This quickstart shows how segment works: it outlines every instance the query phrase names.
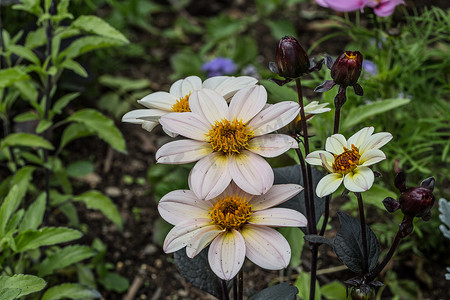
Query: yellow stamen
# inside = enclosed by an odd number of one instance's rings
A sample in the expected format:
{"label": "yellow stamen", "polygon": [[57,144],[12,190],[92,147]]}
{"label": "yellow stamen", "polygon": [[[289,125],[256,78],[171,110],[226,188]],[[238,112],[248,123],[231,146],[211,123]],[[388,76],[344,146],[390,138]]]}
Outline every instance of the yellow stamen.
{"label": "yellow stamen", "polygon": [[189,105],[189,98],[191,94],[191,92],[190,91],[187,95],[178,99],[177,99],[176,103],[172,106],[172,111],[175,112],[191,112]]}
{"label": "yellow stamen", "polygon": [[234,153],[239,153],[243,150],[248,149],[249,144],[248,143],[249,139],[253,136],[253,131],[246,127],[246,126],[242,121],[238,121],[235,119],[231,122],[225,119],[221,121],[216,121],[215,125],[211,129],[207,135],[207,140],[210,144],[212,148],[215,152],[222,152],[226,154],[230,155]]}
{"label": "yellow stamen", "polygon": [[334,155],[335,160],[332,166],[334,170],[336,173],[345,174],[349,173],[354,170],[359,162],[360,155],[359,152],[358,148],[356,147],[352,144],[351,147],[352,149],[350,150],[345,147],[344,146],[344,151],[342,154],[338,155]]}
{"label": "yellow stamen", "polygon": [[347,60],[351,60],[352,59],[356,61],[357,59],[357,54],[356,52],[346,51],[345,54]]}
{"label": "yellow stamen", "polygon": [[209,214],[211,218],[211,223],[219,226],[223,230],[241,229],[243,225],[247,223],[250,218],[252,214],[251,205],[245,199],[235,195],[218,199],[214,206],[210,209]]}

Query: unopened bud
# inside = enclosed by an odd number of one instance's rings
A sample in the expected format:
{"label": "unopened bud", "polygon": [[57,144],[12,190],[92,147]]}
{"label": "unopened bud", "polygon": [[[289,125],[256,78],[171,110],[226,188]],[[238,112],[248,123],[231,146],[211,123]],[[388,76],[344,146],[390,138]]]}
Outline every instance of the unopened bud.
{"label": "unopened bud", "polygon": [[400,195],[399,201],[402,212],[406,215],[413,217],[423,217],[429,214],[431,209],[435,202],[435,198],[431,190],[427,188],[421,186],[419,187],[409,188]]}
{"label": "unopened bud", "polygon": [[331,76],[336,84],[342,85],[344,87],[357,85],[356,84],[361,73],[362,67],[363,55],[358,51],[346,51],[336,60],[332,66],[331,71]]}
{"label": "unopened bud", "polygon": [[297,78],[304,74],[309,72],[310,66],[310,62],[308,57],[306,53],[297,40],[293,37],[289,36],[284,36],[286,37],[281,38],[278,44],[275,61],[275,63],[278,75],[287,78]]}

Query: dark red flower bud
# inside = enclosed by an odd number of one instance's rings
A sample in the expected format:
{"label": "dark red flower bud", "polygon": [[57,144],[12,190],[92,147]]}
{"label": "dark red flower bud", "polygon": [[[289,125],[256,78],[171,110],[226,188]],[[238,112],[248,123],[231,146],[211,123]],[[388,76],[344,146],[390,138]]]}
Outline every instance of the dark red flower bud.
{"label": "dark red flower bud", "polygon": [[286,78],[297,78],[304,74],[308,73],[310,68],[310,62],[308,57],[306,53],[297,40],[293,37],[289,36],[284,36],[286,37],[281,38],[278,44],[275,60],[276,72],[279,75]]}
{"label": "dark red flower bud", "polygon": [[376,299],[376,295],[375,290],[373,287],[369,287],[365,289],[364,289],[360,287],[353,287],[350,294],[352,300],[371,300]]}
{"label": "dark red flower bud", "polygon": [[331,71],[331,76],[336,84],[344,86],[344,87],[357,85],[356,84],[361,73],[362,67],[363,55],[358,51],[346,51],[336,60],[332,66]]}
{"label": "dark red flower bud", "polygon": [[406,189],[400,196],[399,201],[402,212],[406,215],[413,217],[427,217],[429,214],[431,209],[435,202],[435,198],[431,190],[428,188],[420,186]]}

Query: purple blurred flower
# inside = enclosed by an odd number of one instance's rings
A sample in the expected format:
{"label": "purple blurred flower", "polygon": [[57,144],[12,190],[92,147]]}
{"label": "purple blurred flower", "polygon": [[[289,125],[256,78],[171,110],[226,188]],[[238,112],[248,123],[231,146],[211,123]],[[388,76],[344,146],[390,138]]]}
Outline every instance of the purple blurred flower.
{"label": "purple blurred flower", "polygon": [[235,73],[237,71],[237,67],[231,59],[222,57],[217,57],[203,64],[201,70],[207,73],[207,77],[220,76],[220,75],[231,74]]}
{"label": "purple blurred flower", "polygon": [[372,76],[378,74],[378,70],[377,65],[373,62],[369,60],[364,60],[362,64],[363,69],[364,71]]}

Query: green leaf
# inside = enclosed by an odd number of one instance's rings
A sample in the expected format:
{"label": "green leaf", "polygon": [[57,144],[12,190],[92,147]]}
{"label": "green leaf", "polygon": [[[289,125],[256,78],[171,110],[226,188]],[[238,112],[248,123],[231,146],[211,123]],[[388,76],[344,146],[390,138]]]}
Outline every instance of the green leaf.
{"label": "green leaf", "polygon": [[26,80],[30,78],[28,74],[27,74],[19,68],[15,67],[16,68],[8,68],[1,70],[0,71],[0,90],[12,85],[13,84],[18,81],[25,80]]}
{"label": "green leaf", "polygon": [[10,219],[10,221],[9,221],[5,232],[9,233],[10,232],[15,232],[17,227],[21,221],[23,217],[25,212],[24,209],[20,209],[15,213],[14,213],[12,217]]}
{"label": "green leaf", "polygon": [[75,124],[71,124],[65,128],[65,129],[62,135],[60,144],[59,149],[59,151],[65,147],[68,143],[76,139],[92,135],[94,134],[86,128],[85,124],[77,123]]}
{"label": "green leaf", "polygon": [[301,261],[301,255],[305,241],[303,240],[304,234],[299,228],[293,227],[284,227],[278,229],[281,234],[285,237],[289,244],[291,249],[291,257],[289,265],[294,268],[298,267],[300,265]]}
{"label": "green leaf", "polygon": [[80,284],[72,283],[65,283],[48,289],[43,296],[41,300],[54,300],[66,298],[75,299],[101,298],[101,294],[96,290],[89,287],[84,286]]}
{"label": "green leaf", "polygon": [[25,47],[29,49],[33,49],[46,44],[46,35],[45,30],[42,26],[36,30],[28,33],[26,37],[25,46]]}
{"label": "green leaf", "polygon": [[40,6],[40,1],[38,0],[21,0],[20,3],[21,4],[16,4],[12,7],[13,9],[26,11],[39,17],[40,16],[44,13],[41,7]]}
{"label": "green leaf", "polygon": [[57,269],[61,269],[83,260],[95,256],[95,251],[91,248],[87,246],[77,245],[73,245],[58,249],[50,255],[39,264],[38,276],[43,277],[47,275],[51,274]]}
{"label": "green leaf", "polygon": [[175,72],[176,76],[195,75],[201,75],[201,67],[203,62],[199,55],[195,53],[190,50],[186,50],[171,56],[171,65]]}
{"label": "green leaf", "polygon": [[347,300],[347,290],[345,286],[341,283],[337,281],[333,281],[333,282],[326,284],[321,287],[321,291],[322,295],[323,296],[328,300]]}
{"label": "green leaf", "polygon": [[384,112],[389,111],[401,106],[408,104],[411,100],[409,99],[386,99],[388,100],[378,101],[362,106],[358,106],[350,110],[346,115],[347,116],[343,121],[341,126],[343,130],[351,127],[358,124],[368,118],[379,114]]}
{"label": "green leaf", "polygon": [[82,233],[76,230],[68,228],[60,227],[45,227],[39,230],[28,230],[18,234],[15,238],[15,240],[17,247],[17,252],[23,252],[29,250],[38,248],[42,246],[46,246],[71,241],[80,238],[82,235]]}
{"label": "green leaf", "polygon": [[[308,300],[310,295],[310,288],[311,278],[309,274],[305,272],[301,272],[298,277],[295,283],[295,285],[298,289],[299,291],[298,297],[303,300]],[[315,300],[320,300],[321,298],[321,292],[320,287],[318,282],[316,280],[315,291]]]}
{"label": "green leaf", "polygon": [[23,58],[33,63],[33,64],[40,65],[41,63],[39,59],[33,52],[33,51],[23,46],[19,45],[10,45],[8,48],[10,51],[18,56]]}
{"label": "green leaf", "polygon": [[82,15],[75,20],[72,24],[72,27],[94,34],[104,37],[115,39],[120,41],[124,44],[128,44],[129,42],[125,36],[102,19],[96,16],[91,15],[87,16],[86,15]]}
{"label": "green leaf", "polygon": [[21,292],[22,291],[18,288],[3,288],[1,289],[0,290],[0,299],[5,300],[10,300],[17,299]]}
{"label": "green leaf", "polygon": [[[372,205],[384,212],[385,208],[382,202],[386,197],[390,197],[395,199],[397,198],[397,194],[375,183],[369,190],[361,194],[363,198],[364,205]],[[356,196],[352,193],[349,194],[350,199],[347,203],[343,205],[340,209],[348,211],[354,211],[358,208],[358,204]]]}
{"label": "green leaf", "polygon": [[16,89],[20,92],[21,97],[25,100],[29,101],[31,104],[36,103],[37,103],[38,95],[38,91],[32,80],[20,80],[22,81],[17,81],[13,84]]}
{"label": "green leaf", "polygon": [[26,112],[21,114],[20,114],[15,117],[14,120],[16,122],[24,122],[28,121],[35,120],[39,119],[39,116],[34,112]]}
{"label": "green leaf", "polygon": [[117,226],[118,226],[121,231],[123,228],[123,222],[121,217],[117,208],[110,198],[98,191],[94,190],[90,190],[73,198],[74,201],[84,202],[88,209],[95,209],[100,211]]}
{"label": "green leaf", "polygon": [[281,39],[282,37],[287,35],[291,36],[295,36],[297,35],[296,30],[291,21],[290,21],[286,19],[278,20],[274,20],[266,19],[264,23],[270,28],[273,37],[277,40]]}
{"label": "green leaf", "polygon": [[22,223],[20,224],[19,231],[21,232],[25,231],[29,229],[36,230],[42,222],[45,211],[46,205],[46,193],[44,192],[39,195],[39,196],[28,208],[23,219]]}
{"label": "green leaf", "polygon": [[62,64],[61,62],[61,67],[68,69],[72,71],[78,75],[82,77],[87,78],[88,76],[88,74],[84,67],[82,66],[77,62],[71,59],[66,59]]}
{"label": "green leaf", "polygon": [[75,93],[70,93],[65,95],[57,100],[54,104],[52,108],[53,111],[58,114],[61,114],[63,109],[73,100],[77,98],[77,97],[81,94],[77,92]]}
{"label": "green leaf", "polygon": [[82,37],[76,40],[72,43],[64,50],[59,54],[58,59],[59,61],[64,58],[68,59],[72,59],[77,57],[90,51],[103,48],[116,46],[120,46],[124,44],[123,41],[118,40],[104,37],[94,36],[85,36],[87,37]]}
{"label": "green leaf", "polygon": [[4,200],[0,209],[0,237],[3,237],[9,220],[18,207],[22,199],[19,196],[19,189],[17,185],[14,185]]}
{"label": "green leaf", "polygon": [[[270,95],[269,99],[271,103],[275,103],[283,101],[298,101],[296,100],[298,96],[295,90],[291,87],[288,85],[281,86],[281,87],[277,84],[271,81],[265,80],[261,80],[259,83],[265,87]],[[277,76],[275,75],[275,73],[273,77]]]}
{"label": "green leaf", "polygon": [[105,288],[106,289],[110,291],[114,291],[118,293],[122,293],[128,290],[129,285],[129,281],[124,277],[116,273],[112,272],[108,272],[106,276],[101,278],[98,280]]}
{"label": "green leaf", "polygon": [[36,133],[40,134],[41,133],[45,131],[53,124],[52,121],[44,119],[42,119],[39,123],[36,129]]}
{"label": "green leaf", "polygon": [[88,161],[82,160],[75,162],[68,165],[67,170],[67,175],[73,177],[81,177],[93,172],[94,171],[94,167],[93,163]]}
{"label": "green leaf", "polygon": [[84,109],[79,111],[78,111],[66,119],[68,122],[72,121],[84,124],[87,128],[93,132],[95,132],[98,136],[109,144],[115,149],[120,152],[125,153],[126,151],[125,141],[121,133],[114,124],[114,122],[99,112],[93,109]]}
{"label": "green leaf", "polygon": [[99,79],[99,83],[108,87],[113,88],[119,89],[123,91],[131,91],[143,89],[148,89],[150,86],[150,81],[147,79],[131,79],[127,77],[116,76],[108,75],[102,75]]}
{"label": "green leaf", "polygon": [[7,147],[15,146],[38,147],[46,149],[53,150],[53,146],[50,142],[43,138],[39,136],[33,134],[27,133],[14,133],[9,135],[5,138],[3,140],[0,144],[0,149]]}
{"label": "green leaf", "polygon": [[297,287],[296,287],[284,282],[273,286],[271,286],[262,290],[256,294],[249,298],[249,300],[277,300],[281,299],[290,300],[295,300],[297,295],[299,291],[298,291]]}
{"label": "green leaf", "polygon": [[36,276],[20,274],[17,274],[11,277],[9,276],[0,276],[0,291],[7,289],[20,289],[19,297],[21,297],[32,293],[37,292],[45,288],[46,284],[45,280]]}
{"label": "green leaf", "polygon": [[32,179],[32,175],[35,169],[35,167],[28,166],[24,167],[23,167],[19,170],[14,175],[10,183],[10,186],[18,185],[19,194],[19,198],[22,199],[25,195],[27,191],[29,184]]}

